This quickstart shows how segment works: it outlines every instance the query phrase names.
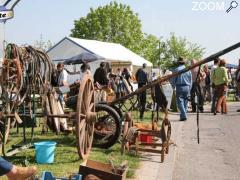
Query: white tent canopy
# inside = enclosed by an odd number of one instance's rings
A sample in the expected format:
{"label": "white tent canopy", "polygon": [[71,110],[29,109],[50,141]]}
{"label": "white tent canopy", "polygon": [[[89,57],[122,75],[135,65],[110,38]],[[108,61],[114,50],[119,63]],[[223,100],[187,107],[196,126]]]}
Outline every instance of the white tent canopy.
{"label": "white tent canopy", "polygon": [[103,42],[95,40],[91,40],[81,39],[69,37],[65,37],[59,42],[50,49],[47,52],[50,58],[54,61],[61,61],[62,59],[66,59],[79,54],[83,52],[91,52],[100,56],[104,57],[107,61],[114,62],[118,62],[129,63],[134,66],[142,66],[143,63],[146,63],[150,68],[152,65],[152,63],[146,60],[128,49],[121,45],[120,44]]}

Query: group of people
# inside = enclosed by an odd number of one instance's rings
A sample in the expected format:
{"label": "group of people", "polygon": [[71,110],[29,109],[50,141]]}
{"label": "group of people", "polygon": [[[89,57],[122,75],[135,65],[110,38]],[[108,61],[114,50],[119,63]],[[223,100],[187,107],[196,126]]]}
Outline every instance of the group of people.
{"label": "group of people", "polygon": [[123,70],[122,71],[119,67],[116,72],[117,73],[113,73],[112,69],[108,67],[107,68],[107,63],[103,62],[101,62],[100,65],[101,66],[97,69],[96,70],[93,77],[94,77],[94,83],[95,83],[97,87],[102,87],[106,89],[112,89],[116,95],[116,98],[120,98],[120,97],[133,91],[133,87],[131,83],[131,77],[132,77],[131,73],[127,68],[123,68]]}
{"label": "group of people", "polygon": [[[209,69],[207,63],[203,67],[197,66],[189,71],[183,73],[178,76],[171,79],[171,83],[174,89],[176,88],[176,99],[178,108],[180,112],[180,121],[184,121],[187,120],[188,102],[190,99],[192,108],[192,112],[196,112],[198,106],[200,112],[204,112],[204,102],[207,101],[212,102],[211,111],[215,115],[219,113],[227,114],[228,111],[226,99],[227,98],[228,86],[231,81],[231,75],[226,67],[226,63],[224,59],[216,58],[214,61],[214,65]],[[186,68],[185,63],[186,63],[183,58],[179,57],[178,62],[178,66],[172,72],[178,72]],[[197,60],[192,60],[191,64],[193,65],[197,63]],[[240,72],[239,77],[240,79]]]}
{"label": "group of people", "polygon": [[[123,68],[122,72],[120,68],[118,68],[115,74],[113,73],[111,68],[108,69],[110,70],[106,70],[106,63],[102,62],[99,67],[96,71],[94,75],[94,83],[103,86],[111,88],[115,93],[117,99],[133,91],[132,81],[132,77],[135,77],[139,89],[148,83],[149,77],[148,73],[146,69],[147,65],[144,63],[141,68],[139,68],[136,72],[135,76],[132,76],[132,73],[127,68]],[[146,105],[146,91],[144,91],[139,94],[138,99],[139,108],[140,114],[140,119],[142,120],[143,118]]]}

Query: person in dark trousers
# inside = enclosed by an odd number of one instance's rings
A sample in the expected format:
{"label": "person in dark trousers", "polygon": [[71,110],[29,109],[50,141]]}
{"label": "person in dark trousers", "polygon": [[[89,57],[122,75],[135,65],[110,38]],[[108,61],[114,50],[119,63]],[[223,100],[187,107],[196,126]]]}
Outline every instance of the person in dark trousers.
{"label": "person in dark trousers", "polygon": [[212,102],[211,109],[211,113],[214,113],[216,110],[216,104],[217,98],[215,90],[215,85],[212,79],[213,73],[214,75],[214,71],[219,65],[220,60],[221,59],[218,58],[214,59],[214,64],[211,68],[211,79],[212,93]]}
{"label": "person in dark trousers", "polygon": [[[30,167],[22,167],[16,166],[2,158],[1,156],[0,158],[0,176],[4,176],[5,175],[7,176],[8,180],[24,180],[29,178],[35,174],[36,174],[37,170],[38,169],[34,166]],[[1,177],[0,178],[1,180]]]}
{"label": "person in dark trousers", "polygon": [[96,69],[95,73],[94,74],[94,83],[98,83],[102,86],[107,86],[108,84],[107,71],[106,73],[105,66],[105,62],[101,62],[100,65],[100,67]]}
{"label": "person in dark trousers", "polygon": [[[140,88],[147,84],[148,82],[148,75],[146,71],[146,64],[144,63],[142,67],[138,69],[135,76],[138,84],[138,88]],[[138,97],[140,108],[140,117],[141,121],[143,119],[146,103],[146,91],[145,91],[141,93],[140,93]]]}
{"label": "person in dark trousers", "polygon": [[[192,76],[191,71],[186,71],[188,72],[183,73],[176,77],[170,79],[170,82],[174,90],[176,87],[176,94],[177,106],[180,112],[180,121],[184,121],[187,120],[187,111],[188,97],[190,96],[190,92],[192,87]],[[179,57],[177,62],[178,66],[177,68],[173,70],[173,72],[177,72],[181,71],[186,68],[184,59],[181,57]]]}
{"label": "person in dark trousers", "polygon": [[[192,77],[192,81],[191,98],[192,112],[196,112],[197,106],[197,102],[195,97],[197,97],[199,100],[199,108],[200,112],[203,112],[204,110],[203,105],[204,107],[204,101],[203,92],[202,92],[203,90],[201,84],[202,86],[202,81],[205,81],[205,74],[201,69],[201,67],[196,67],[192,69],[191,68]],[[192,65],[196,63],[197,62],[196,60],[192,60]],[[199,78],[198,75],[198,71],[199,73]]]}
{"label": "person in dark trousers", "polygon": [[203,87],[203,91],[204,101],[206,101],[211,102],[212,98],[211,87],[211,74],[207,64],[205,64],[204,67],[204,71],[206,75],[205,79],[205,83]]}

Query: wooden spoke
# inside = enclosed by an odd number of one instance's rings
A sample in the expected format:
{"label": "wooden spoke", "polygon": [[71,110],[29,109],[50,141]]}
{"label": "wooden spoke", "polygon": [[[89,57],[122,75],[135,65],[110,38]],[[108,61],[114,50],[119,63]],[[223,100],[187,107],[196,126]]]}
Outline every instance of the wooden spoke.
{"label": "wooden spoke", "polygon": [[80,118],[86,118],[86,115],[81,113],[80,114]]}
{"label": "wooden spoke", "polygon": [[85,143],[85,131],[86,123],[84,123],[82,128],[80,130],[80,140],[79,138],[80,142],[80,146],[81,144],[80,149],[81,153],[86,154],[84,153]]}
{"label": "wooden spoke", "polygon": [[86,122],[86,119],[81,119],[80,123],[79,124],[79,129],[82,129]]}
{"label": "wooden spoke", "polygon": [[90,110],[92,110],[93,106],[94,108],[95,103],[91,103],[89,107]]}
{"label": "wooden spoke", "polygon": [[77,133],[76,132],[77,140],[77,147],[79,155],[82,159],[87,159],[89,155],[92,145],[94,129],[95,115],[94,91],[94,88],[91,76],[87,74],[83,77],[79,90],[77,105],[77,113],[76,111],[77,117],[77,121],[76,125]]}
{"label": "wooden spoke", "polygon": [[[83,102],[81,105],[81,112],[85,114],[87,111],[87,107],[85,103]],[[83,100],[84,100],[84,99],[83,98]]]}

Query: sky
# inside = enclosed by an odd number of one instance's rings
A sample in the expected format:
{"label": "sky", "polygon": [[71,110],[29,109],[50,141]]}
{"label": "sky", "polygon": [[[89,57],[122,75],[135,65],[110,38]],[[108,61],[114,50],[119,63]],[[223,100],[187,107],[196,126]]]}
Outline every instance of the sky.
{"label": "sky", "polygon": [[[239,6],[226,13],[226,9],[230,6],[231,0],[116,0],[117,2],[129,5],[136,14],[137,12],[140,20],[141,20],[143,32],[154,35],[158,37],[168,38],[172,31],[178,36],[186,37],[189,41],[200,44],[205,50],[204,58],[240,41],[240,0],[236,0]],[[44,41],[50,40],[53,44],[56,43],[66,36],[69,36],[74,25],[74,20],[87,15],[91,7],[95,8],[109,4],[110,0],[36,0],[21,0],[14,10],[14,18],[7,21],[5,25],[0,24],[0,41],[4,39],[9,42],[15,43],[19,45],[26,44],[32,44],[42,36]],[[237,64],[240,57],[240,48],[224,56],[227,62]],[[7,0],[0,0],[1,5]]]}

